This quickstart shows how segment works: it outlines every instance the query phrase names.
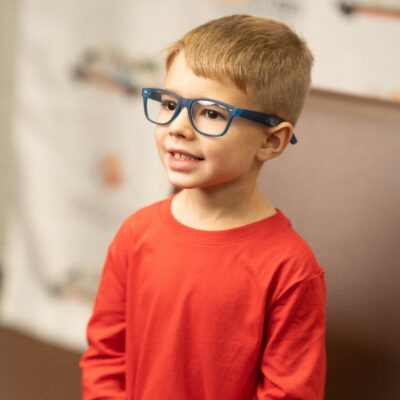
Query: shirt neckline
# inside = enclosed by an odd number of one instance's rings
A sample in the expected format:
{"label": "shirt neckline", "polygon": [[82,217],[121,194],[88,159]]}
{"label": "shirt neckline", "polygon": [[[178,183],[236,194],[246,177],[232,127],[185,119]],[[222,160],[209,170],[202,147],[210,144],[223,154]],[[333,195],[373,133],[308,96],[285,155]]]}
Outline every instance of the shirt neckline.
{"label": "shirt neckline", "polygon": [[212,231],[193,228],[183,224],[176,219],[172,213],[171,206],[174,195],[168,198],[160,204],[159,210],[161,219],[166,228],[182,239],[189,242],[203,244],[215,245],[236,242],[252,238],[256,236],[275,233],[278,228],[283,228],[283,226],[291,226],[290,222],[278,207],[275,214],[261,220],[237,227],[221,230]]}

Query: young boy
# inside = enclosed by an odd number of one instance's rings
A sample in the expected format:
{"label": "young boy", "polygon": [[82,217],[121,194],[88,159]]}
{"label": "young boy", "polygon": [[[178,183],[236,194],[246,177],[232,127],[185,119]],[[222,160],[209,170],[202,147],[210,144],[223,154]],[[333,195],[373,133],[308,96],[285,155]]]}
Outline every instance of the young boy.
{"label": "young boy", "polygon": [[168,400],[222,400],[323,399],[325,375],[325,296],[324,273],[308,246],[292,228],[289,220],[262,195],[257,185],[257,177],[264,162],[280,155],[291,140],[294,144],[293,127],[301,110],[310,82],[310,74],[313,58],[304,41],[282,23],[260,17],[234,15],[209,22],[191,31],[169,48],[166,60],[167,72],[164,89],[142,89],[146,117],[155,124],[158,152],[172,185],[181,190],[178,194],[138,211],[125,221],[110,246],[93,314],[88,327],[89,347],[80,361],[83,372],[83,399]]}

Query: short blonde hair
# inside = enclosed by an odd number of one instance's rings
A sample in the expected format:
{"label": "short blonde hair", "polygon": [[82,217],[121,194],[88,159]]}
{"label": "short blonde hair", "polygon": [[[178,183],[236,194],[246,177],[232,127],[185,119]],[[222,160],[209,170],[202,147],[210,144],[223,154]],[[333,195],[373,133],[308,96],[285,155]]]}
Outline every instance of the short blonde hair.
{"label": "short blonde hair", "polygon": [[167,49],[166,66],[168,70],[176,55],[183,51],[188,65],[196,75],[207,78],[218,79],[228,76],[238,88],[249,94],[254,94],[260,105],[262,111],[279,115],[294,125],[302,109],[311,81],[311,71],[313,63],[313,57],[304,40],[299,37],[292,29],[282,22],[262,17],[241,14],[224,17],[210,21],[190,31]]}

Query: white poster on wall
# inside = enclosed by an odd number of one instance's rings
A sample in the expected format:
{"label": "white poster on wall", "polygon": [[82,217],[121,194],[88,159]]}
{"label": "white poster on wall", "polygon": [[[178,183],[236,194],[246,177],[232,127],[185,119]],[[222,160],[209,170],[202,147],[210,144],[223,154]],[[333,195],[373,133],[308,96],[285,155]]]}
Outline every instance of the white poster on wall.
{"label": "white poster on wall", "polygon": [[92,305],[107,247],[123,219],[138,208],[168,195],[171,190],[154,148],[153,127],[144,119],[140,89],[144,85],[159,85],[162,80],[160,65],[154,56],[155,48],[138,48],[141,41],[134,22],[139,18],[131,1],[116,3],[109,1],[96,2],[25,0],[20,4],[15,107],[13,141],[16,165],[15,176],[15,198],[6,237],[1,315],[2,322],[35,334],[44,339],[73,348],[82,348],[85,341],[85,327]]}

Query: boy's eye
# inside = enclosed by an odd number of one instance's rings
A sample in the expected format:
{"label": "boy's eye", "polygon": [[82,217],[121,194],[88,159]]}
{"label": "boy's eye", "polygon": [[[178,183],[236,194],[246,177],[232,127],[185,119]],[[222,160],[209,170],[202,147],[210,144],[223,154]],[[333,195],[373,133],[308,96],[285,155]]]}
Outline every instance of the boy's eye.
{"label": "boy's eye", "polygon": [[206,117],[210,119],[216,120],[217,119],[226,119],[224,115],[223,114],[211,109],[205,109],[203,112]]}
{"label": "boy's eye", "polygon": [[177,103],[171,100],[164,100],[162,103],[162,108],[169,111],[174,111],[176,109],[177,105]]}
{"label": "boy's eye", "polygon": [[219,104],[209,101],[205,100],[201,100],[196,103],[196,114],[200,116],[210,120],[221,121],[226,121],[229,116],[229,112],[226,108]]}

